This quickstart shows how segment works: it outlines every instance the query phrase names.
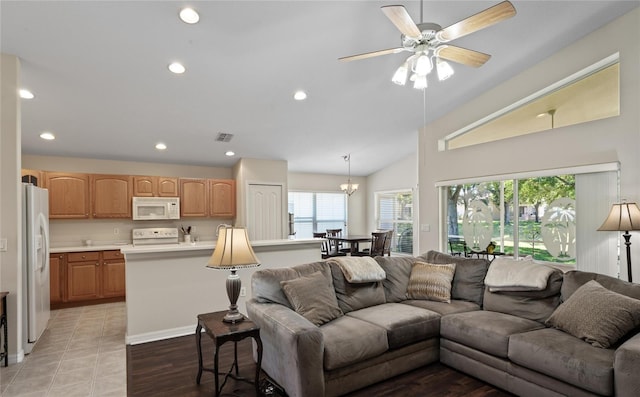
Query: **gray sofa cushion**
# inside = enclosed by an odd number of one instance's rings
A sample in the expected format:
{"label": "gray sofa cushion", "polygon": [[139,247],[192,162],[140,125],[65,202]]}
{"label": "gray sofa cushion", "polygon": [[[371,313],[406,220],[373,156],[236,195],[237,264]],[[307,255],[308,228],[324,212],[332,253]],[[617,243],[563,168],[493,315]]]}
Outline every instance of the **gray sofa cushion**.
{"label": "gray sofa cushion", "polygon": [[589,281],[594,280],[596,281],[604,287],[610,290],[636,299],[640,299],[640,284],[631,283],[608,276],[596,273],[579,271],[570,271],[564,274],[564,279],[561,290],[562,301],[566,301],[578,288]]}
{"label": "gray sofa cushion", "polygon": [[[323,335],[324,345],[324,370],[331,370],[344,367],[353,363],[356,363],[381,354],[388,350],[387,334],[385,329],[368,322],[349,316],[344,316],[319,327]],[[304,355],[304,351],[299,353]]]}
{"label": "gray sofa cushion", "polygon": [[492,355],[503,358],[507,358],[509,341],[511,335],[543,328],[540,323],[530,320],[506,314],[482,310],[478,311],[448,315],[441,318],[441,336]]}
{"label": "gray sofa cushion", "polygon": [[335,289],[335,293],[340,309],[345,313],[367,307],[381,304],[386,302],[384,289],[382,282],[354,283],[349,283],[346,279],[340,266],[335,261],[328,261],[333,279],[333,285]]}
{"label": "gray sofa cushion", "polygon": [[397,256],[392,257],[388,256],[385,257],[382,256],[374,258],[385,271],[386,275],[386,279],[383,282],[384,289],[386,298],[386,302],[400,302],[407,299],[407,288],[413,264],[417,259],[413,257]]}
{"label": "gray sofa cushion", "polygon": [[613,368],[614,350],[596,348],[570,335],[556,329],[541,329],[511,336],[509,340],[509,349],[508,358],[517,364],[596,393],[604,395],[613,395]]}
{"label": "gray sofa cushion", "polygon": [[281,285],[284,292],[291,305],[295,311],[317,326],[324,324],[343,315],[338,305],[329,269],[324,269],[307,276],[303,276],[295,279],[282,281]]}
{"label": "gray sofa cushion", "polygon": [[485,259],[476,259],[453,256],[435,251],[430,251],[417,258],[430,263],[439,264],[446,264],[451,263],[456,264],[456,270],[452,284],[451,298],[454,299],[470,301],[482,305],[484,290],[484,279],[488,270],[490,262]]}
{"label": "gray sofa cushion", "polygon": [[328,264],[324,261],[320,261],[307,264],[300,265],[292,267],[271,269],[262,269],[255,272],[252,276],[251,282],[252,288],[252,296],[257,302],[264,303],[278,303],[293,309],[283,291],[280,282],[297,278],[309,275],[315,272],[328,268]]}
{"label": "gray sofa cushion", "polygon": [[560,303],[560,292],[563,280],[563,273],[559,270],[555,270],[548,279],[546,289],[539,291],[510,291],[490,292],[489,288],[485,288],[483,307],[484,309],[514,315],[543,323],[550,316]]}
{"label": "gray sofa cushion", "polygon": [[597,347],[607,348],[614,344],[621,338],[632,330],[640,326],[640,300],[636,299],[608,290],[593,279],[580,287],[562,304],[556,310],[546,322],[549,325],[560,329]]}
{"label": "gray sofa cushion", "polygon": [[426,309],[437,313],[443,316],[450,314],[466,312],[480,310],[480,306],[478,304],[471,302],[459,300],[453,300],[449,303],[439,302],[424,300],[406,300],[401,303]]}
{"label": "gray sofa cushion", "polygon": [[412,306],[396,303],[385,304],[359,310],[348,313],[348,315],[376,325],[385,329],[387,333],[388,345],[390,349],[398,348],[405,345],[430,338],[439,336],[440,324],[440,314]]}

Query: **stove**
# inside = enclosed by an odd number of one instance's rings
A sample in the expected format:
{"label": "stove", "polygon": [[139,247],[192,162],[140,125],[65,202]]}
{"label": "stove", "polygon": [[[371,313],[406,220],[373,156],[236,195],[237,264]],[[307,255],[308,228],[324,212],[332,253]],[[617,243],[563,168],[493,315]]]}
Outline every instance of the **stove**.
{"label": "stove", "polygon": [[179,233],[177,228],[144,228],[140,229],[133,229],[132,234],[133,246],[146,245],[171,244],[178,244],[179,240]]}

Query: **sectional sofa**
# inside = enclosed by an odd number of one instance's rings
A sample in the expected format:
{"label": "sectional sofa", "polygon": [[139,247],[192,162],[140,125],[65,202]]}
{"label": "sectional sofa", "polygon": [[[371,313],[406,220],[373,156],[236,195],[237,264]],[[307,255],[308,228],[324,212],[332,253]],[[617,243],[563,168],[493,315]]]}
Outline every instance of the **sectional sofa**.
{"label": "sectional sofa", "polygon": [[260,326],[263,345],[262,369],[292,397],[339,396],[411,370],[438,361],[518,395],[534,396],[640,396],[640,286],[598,274],[576,271],[566,272],[537,263],[533,270],[545,269],[543,277],[525,285],[503,285],[520,263],[491,264],[487,260],[456,257],[432,251],[418,257],[382,257],[362,259],[362,265],[346,259],[321,261],[288,268],[259,270],[252,277],[252,298],[247,304],[248,316]]}

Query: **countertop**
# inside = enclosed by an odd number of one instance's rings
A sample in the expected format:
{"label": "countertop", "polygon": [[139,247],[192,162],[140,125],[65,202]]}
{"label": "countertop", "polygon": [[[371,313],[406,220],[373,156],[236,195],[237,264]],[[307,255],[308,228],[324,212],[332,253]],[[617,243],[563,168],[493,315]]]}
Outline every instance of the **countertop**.
{"label": "countertop", "polygon": [[[186,251],[195,250],[214,250],[216,243],[213,241],[201,241],[193,243],[164,244],[152,245],[139,245],[135,246],[129,243],[99,243],[91,246],[81,245],[62,245],[49,248],[51,253],[84,252],[93,251],[119,250],[126,254],[158,252]],[[265,240],[255,241],[250,244],[255,248],[262,247],[287,246],[314,243],[320,244],[320,239],[283,239],[279,240]]]}

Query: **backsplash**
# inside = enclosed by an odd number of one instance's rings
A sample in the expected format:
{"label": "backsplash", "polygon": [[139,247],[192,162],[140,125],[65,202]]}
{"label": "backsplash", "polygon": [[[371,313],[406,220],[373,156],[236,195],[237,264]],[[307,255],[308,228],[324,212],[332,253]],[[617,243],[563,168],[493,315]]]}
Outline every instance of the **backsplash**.
{"label": "backsplash", "polygon": [[[132,237],[132,230],[138,228],[165,227],[186,228],[191,225],[192,239],[203,241],[213,241],[217,239],[215,235],[218,225],[222,223],[229,223],[222,220],[206,219],[186,219],[174,221],[135,221],[118,219],[66,220],[55,219],[50,221],[50,243],[52,248],[84,245],[85,240],[91,240],[93,245],[125,243],[131,243]],[[182,240],[182,233],[179,238]]]}

